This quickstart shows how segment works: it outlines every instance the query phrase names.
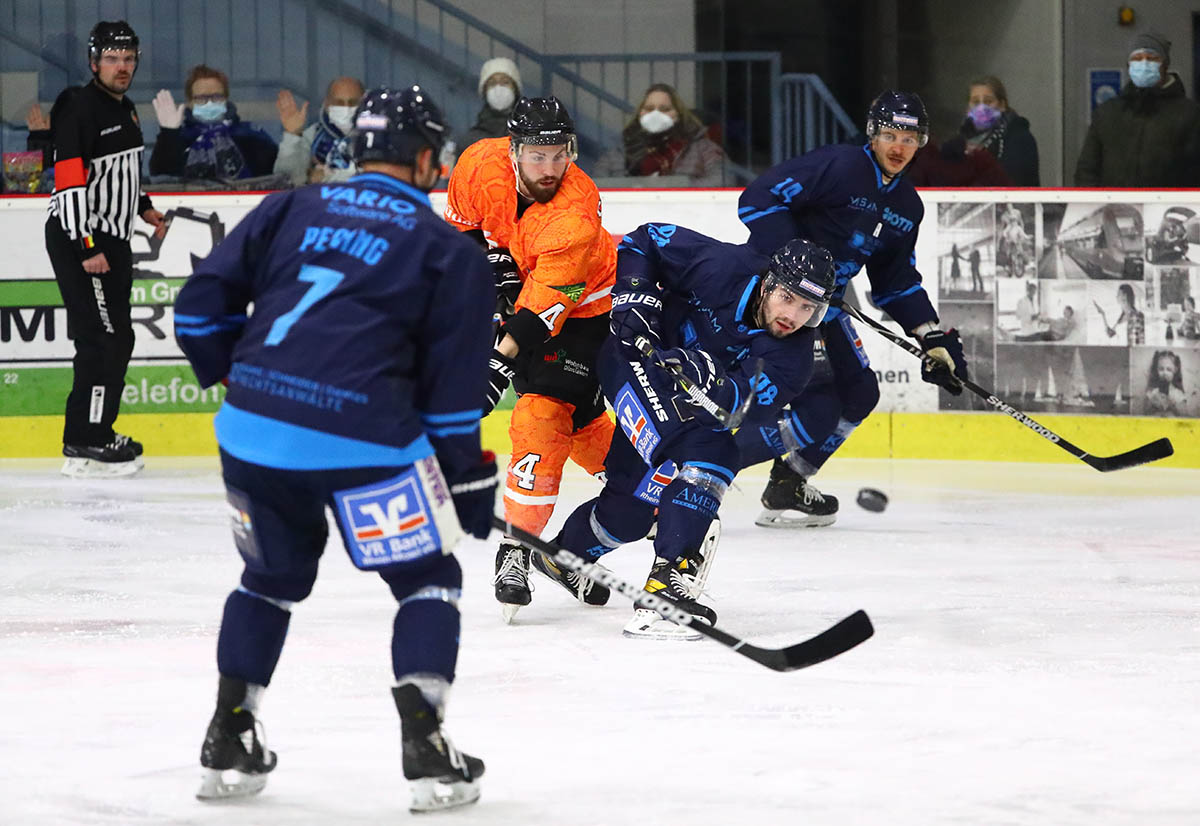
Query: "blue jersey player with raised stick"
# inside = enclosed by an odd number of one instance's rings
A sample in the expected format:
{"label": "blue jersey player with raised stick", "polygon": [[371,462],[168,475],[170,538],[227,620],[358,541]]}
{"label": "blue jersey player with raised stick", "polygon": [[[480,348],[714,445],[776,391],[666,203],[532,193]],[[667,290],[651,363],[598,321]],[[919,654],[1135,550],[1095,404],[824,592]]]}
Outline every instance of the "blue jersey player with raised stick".
{"label": "blue jersey player with raised stick", "polygon": [[[739,199],[739,216],[750,231],[749,245],[765,253],[795,238],[805,238],[828,249],[834,259],[836,278],[834,301],[819,328],[833,381],[815,383],[790,402],[790,409],[779,422],[769,420],[767,409],[752,410],[738,436],[743,467],[776,457],[762,500],[765,509],[756,524],[769,527],[822,526],[836,520],[837,498],[823,495],[807,482],[879,402],[878,382],[849,316],[837,306],[850,279],[866,266],[872,301],[918,340],[927,357],[922,369],[922,378],[959,395],[963,390],[958,378],[969,378],[958,331],[943,330],[916,268],[914,248],[924,209],[920,198],[903,173],[928,135],[928,116],[922,100],[914,93],[887,91],[876,97],[868,112],[866,145],[827,145],[769,169],[748,186]],[[785,449],[778,436],[783,429],[801,449],[786,461],[777,458]]]}
{"label": "blue jersey player with raised stick", "polygon": [[[804,238],[788,241],[769,257],[749,246],[728,244],[675,225],[647,223],[625,237],[619,246],[609,337],[600,350],[597,373],[618,421],[605,462],[606,484],[598,496],[577,508],[568,518],[555,542],[593,561],[621,545],[646,537],[658,507],[654,562],[645,589],[670,600],[704,621],[716,622],[712,609],[698,602],[716,541],[716,515],[724,494],[742,464],[738,444],[721,417],[681,390],[680,375],[725,411],[737,409],[749,395],[767,416],[777,418],[785,401],[796,396],[808,380],[812,366],[814,331],[827,309],[834,276],[830,253]],[[625,630],[626,635],[661,638],[700,637],[697,633],[660,619],[654,611],[639,610]]]}
{"label": "blue jersey player with raised stick", "polygon": [[494,457],[481,451],[479,423],[492,343],[490,322],[496,298],[490,267],[478,247],[431,212],[427,194],[437,181],[446,126],[440,110],[420,88],[370,90],[357,109],[350,144],[362,173],[345,183],[313,186],[269,196],[240,222],[228,238],[197,266],[175,302],[176,337],[204,387],[227,378],[228,392],[215,426],[236,545],[244,563],[240,584],[226,599],[217,648],[218,701],[199,756],[205,773],[198,797],[208,801],[260,792],[277,762],[257,727],[259,701],[281,654],[293,606],[310,595],[327,538],[326,510],[331,510],[355,567],[379,574],[397,601],[391,644],[394,701],[400,717],[403,771],[411,786],[413,812],[450,808],[477,800],[483,761],[457,751],[441,729],[442,710],[456,668],[462,571],[452,551],[463,531],[482,539],[488,536],[497,481]]}

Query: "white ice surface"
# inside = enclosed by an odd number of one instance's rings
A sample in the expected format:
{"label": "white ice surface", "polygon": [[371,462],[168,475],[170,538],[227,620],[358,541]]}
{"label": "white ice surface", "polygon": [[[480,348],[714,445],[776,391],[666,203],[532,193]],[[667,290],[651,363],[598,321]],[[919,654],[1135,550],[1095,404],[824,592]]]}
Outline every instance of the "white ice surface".
{"label": "white ice surface", "polygon": [[[745,474],[723,508],[724,534],[710,584],[723,628],[761,644],[784,645],[812,635],[858,607],[872,614],[877,636],[841,658],[800,672],[776,674],[716,644],[633,641],[619,635],[631,609],[619,596],[604,608],[581,608],[545,579],[511,628],[502,624],[490,588],[495,544],[470,540],[459,550],[466,574],[459,674],[446,722],[458,746],[487,760],[481,804],[457,813],[427,816],[441,824],[887,824],[1190,825],[1200,821],[1200,472],[1147,468],[1102,475],[1081,464],[1048,466],[839,460],[818,477],[822,489],[843,498],[837,525],[795,533],[753,527],[764,470]],[[147,471],[133,480],[85,482],[60,478],[56,462],[0,462],[0,824],[378,824],[409,820],[390,685],[389,637],[395,602],[377,577],[355,571],[339,546],[330,544],[313,597],[295,608],[287,647],[260,712],[280,764],[261,797],[241,804],[206,805],[195,801],[199,747],[215,696],[215,642],[222,603],[241,569],[228,532],[216,461],[147,459]],[[646,542],[605,558],[620,577],[641,581],[651,561]],[[881,516],[857,508],[853,493],[866,484],[887,490],[892,504]],[[596,488],[577,471],[565,481],[559,518]]]}

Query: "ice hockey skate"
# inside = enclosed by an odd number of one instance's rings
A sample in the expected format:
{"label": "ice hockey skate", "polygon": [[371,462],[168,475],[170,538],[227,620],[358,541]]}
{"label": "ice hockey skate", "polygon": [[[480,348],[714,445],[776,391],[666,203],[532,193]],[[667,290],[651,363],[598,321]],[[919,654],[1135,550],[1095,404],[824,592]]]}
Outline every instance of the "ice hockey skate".
{"label": "ice hockey skate", "polygon": [[480,795],[479,780],[486,770],[483,761],[473,756],[458,751],[441,729],[438,715],[415,684],[405,684],[392,689],[402,728],[402,761],[404,776],[409,782],[412,795],[410,811],[420,813],[457,808],[477,801]]}
{"label": "ice hockey skate", "polygon": [[588,605],[601,606],[607,603],[610,596],[610,589],[576,573],[562,569],[554,562],[541,554],[532,554],[532,568],[560,585],[580,602]]}
{"label": "ice hockey skate", "polygon": [[133,442],[126,437],[117,436],[108,444],[101,446],[63,445],[63,454],[66,458],[61,470],[62,475],[74,478],[117,478],[131,476],[143,469],[143,462],[132,446]]}
{"label": "ice hockey skate", "polygon": [[114,433],[114,443],[122,447],[127,447],[131,448],[135,455],[139,457],[143,455],[144,449],[142,444],[131,437],[127,435],[119,433]]}
{"label": "ice hockey skate", "polygon": [[496,557],[494,583],[495,597],[501,605],[503,618],[506,624],[511,624],[518,610],[531,602],[532,584],[529,580],[530,551],[517,543],[505,540],[501,543]]}
{"label": "ice hockey skate", "polygon": [[776,458],[771,470],[770,478],[761,498],[764,509],[756,519],[755,524],[763,527],[780,528],[819,527],[831,525],[835,522],[838,509],[837,497],[823,494],[784,462]]}
{"label": "ice hockey skate", "polygon": [[[667,599],[692,615],[695,621],[715,624],[717,614],[712,608],[697,602],[703,587],[697,587],[697,574],[703,565],[702,557],[697,553],[672,562],[657,556],[645,586],[645,590]],[[648,609],[636,608],[633,617],[623,629],[623,635],[631,638],[688,641],[701,639],[702,635],[687,627],[678,625],[662,618],[655,612]]]}
{"label": "ice hockey skate", "polygon": [[204,768],[201,785],[195,796],[202,801],[208,801],[247,797],[261,792],[266,785],[268,773],[275,768],[277,761],[275,753],[267,749],[261,723],[257,721],[253,713],[242,706],[247,694],[247,684],[243,681],[221,676],[220,681],[217,708],[209,725],[201,751],[201,764]]}
{"label": "ice hockey skate", "polygon": [[[714,625],[717,615],[713,609],[697,601],[703,593],[715,555],[721,532],[721,521],[715,518],[711,523],[700,550],[673,563],[657,556],[644,588],[647,591],[669,599],[701,621]],[[642,639],[699,640],[702,635],[691,629],[663,619],[654,611],[643,608],[635,608],[633,617],[623,629],[623,636]]]}

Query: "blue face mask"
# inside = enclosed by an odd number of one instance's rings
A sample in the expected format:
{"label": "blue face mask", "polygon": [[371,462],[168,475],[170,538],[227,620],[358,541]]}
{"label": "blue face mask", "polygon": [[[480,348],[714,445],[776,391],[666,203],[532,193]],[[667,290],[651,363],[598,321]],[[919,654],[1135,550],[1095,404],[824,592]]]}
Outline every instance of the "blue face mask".
{"label": "blue face mask", "polygon": [[1142,60],[1130,61],[1129,62],[1129,74],[1131,82],[1138,88],[1149,88],[1158,84],[1161,77],[1161,65],[1160,61]]}
{"label": "blue face mask", "polygon": [[226,102],[209,101],[201,104],[193,105],[192,109],[192,113],[195,118],[201,122],[210,123],[216,122],[222,120],[226,112]]}

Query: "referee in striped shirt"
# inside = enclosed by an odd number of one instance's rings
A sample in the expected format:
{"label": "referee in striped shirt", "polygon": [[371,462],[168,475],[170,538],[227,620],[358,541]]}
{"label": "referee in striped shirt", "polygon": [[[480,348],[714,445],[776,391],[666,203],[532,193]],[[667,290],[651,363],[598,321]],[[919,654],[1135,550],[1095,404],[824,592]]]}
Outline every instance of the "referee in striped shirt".
{"label": "referee in striped shirt", "polygon": [[97,23],[89,37],[88,54],[93,80],[74,95],[55,121],[55,187],[45,231],[46,246],[65,307],[75,346],[73,386],[66,401],[63,473],[69,476],[127,476],[141,470],[141,444],[113,430],[134,341],[130,310],[132,259],[130,244],[136,216],[154,226],[159,238],[166,232],[163,217],[141,191],[140,175],[143,140],[135,107],[125,96],[139,63],[139,38],[125,21]]}

